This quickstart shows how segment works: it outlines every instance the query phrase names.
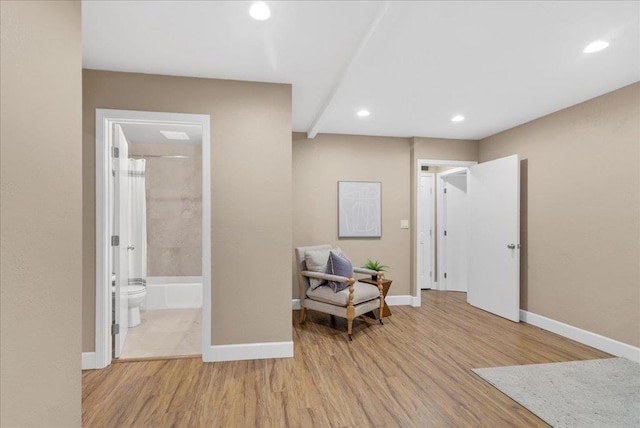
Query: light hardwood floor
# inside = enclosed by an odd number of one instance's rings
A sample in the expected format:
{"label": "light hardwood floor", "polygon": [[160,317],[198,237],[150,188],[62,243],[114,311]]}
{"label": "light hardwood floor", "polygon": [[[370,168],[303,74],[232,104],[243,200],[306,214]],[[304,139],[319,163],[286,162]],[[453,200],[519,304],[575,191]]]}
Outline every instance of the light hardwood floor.
{"label": "light hardwood floor", "polygon": [[465,294],[452,292],[423,291],[421,308],[391,307],[393,315],[385,320],[385,326],[359,321],[354,322],[354,340],[350,343],[346,337],[346,321],[338,318],[332,327],[329,315],[309,311],[305,325],[299,325],[297,310],[293,314],[294,358],[203,364],[199,358],[114,364],[103,370],[83,372],[83,426],[88,427],[366,427],[429,427],[456,426],[516,427],[547,426],[544,422],[472,373],[471,368],[605,358],[610,355],[523,323],[515,324],[465,304]]}

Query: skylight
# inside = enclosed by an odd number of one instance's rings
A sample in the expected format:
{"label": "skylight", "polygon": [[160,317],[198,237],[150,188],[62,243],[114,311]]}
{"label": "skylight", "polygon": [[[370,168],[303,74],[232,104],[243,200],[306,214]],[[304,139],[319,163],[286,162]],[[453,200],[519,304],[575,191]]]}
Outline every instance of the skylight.
{"label": "skylight", "polygon": [[188,135],[184,132],[172,131],[160,131],[160,133],[164,135],[165,138],[172,140],[188,140],[190,139]]}

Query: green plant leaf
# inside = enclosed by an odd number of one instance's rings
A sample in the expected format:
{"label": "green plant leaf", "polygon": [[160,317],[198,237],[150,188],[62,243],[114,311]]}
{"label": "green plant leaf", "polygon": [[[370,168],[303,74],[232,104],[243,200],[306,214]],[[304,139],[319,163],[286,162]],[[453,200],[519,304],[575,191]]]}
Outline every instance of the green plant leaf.
{"label": "green plant leaf", "polygon": [[381,261],[368,259],[367,263],[362,267],[364,268],[377,271],[384,271],[388,266],[382,264]]}

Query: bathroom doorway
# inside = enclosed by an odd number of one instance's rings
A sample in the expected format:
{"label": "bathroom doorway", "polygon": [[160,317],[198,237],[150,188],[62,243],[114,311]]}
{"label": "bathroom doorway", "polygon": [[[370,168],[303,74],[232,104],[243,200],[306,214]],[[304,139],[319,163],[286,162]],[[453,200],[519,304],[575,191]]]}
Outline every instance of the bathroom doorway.
{"label": "bathroom doorway", "polygon": [[96,361],[98,367],[105,367],[114,359],[128,359],[167,358],[200,355],[210,347],[211,316],[210,305],[210,140],[209,116],[199,115],[97,109],[96,114],[96,268]]}

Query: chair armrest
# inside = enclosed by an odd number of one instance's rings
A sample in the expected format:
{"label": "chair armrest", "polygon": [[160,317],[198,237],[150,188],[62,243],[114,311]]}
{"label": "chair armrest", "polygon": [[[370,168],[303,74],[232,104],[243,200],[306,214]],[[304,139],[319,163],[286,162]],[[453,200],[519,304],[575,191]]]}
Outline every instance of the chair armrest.
{"label": "chair armrest", "polygon": [[360,267],[353,267],[353,269],[354,273],[358,273],[372,275],[377,275],[378,273],[377,271]]}
{"label": "chair armrest", "polygon": [[302,271],[301,274],[306,277],[314,278],[319,279],[324,279],[330,281],[332,281],[348,283],[351,278],[341,276],[318,272],[310,271]]}
{"label": "chair armrest", "polygon": [[375,277],[379,280],[384,279],[384,272],[382,271],[377,271],[369,269],[358,267],[353,267],[354,273],[367,274],[373,276],[377,276]]}

